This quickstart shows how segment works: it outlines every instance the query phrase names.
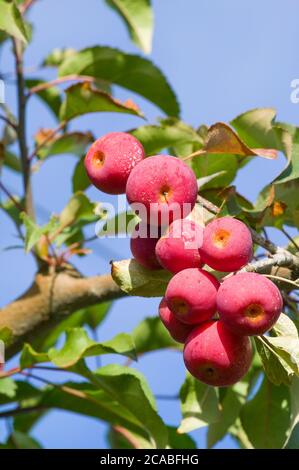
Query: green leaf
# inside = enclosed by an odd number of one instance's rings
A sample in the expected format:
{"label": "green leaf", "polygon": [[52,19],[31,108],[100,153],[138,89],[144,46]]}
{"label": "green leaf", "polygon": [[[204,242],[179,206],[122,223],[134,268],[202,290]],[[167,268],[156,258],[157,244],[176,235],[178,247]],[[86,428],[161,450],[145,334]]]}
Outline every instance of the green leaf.
{"label": "green leaf", "polygon": [[120,354],[136,360],[136,355],[132,339],[129,335],[122,333],[116,336],[111,340],[100,343],[96,342],[89,338],[84,328],[71,328],[66,331],[66,338],[64,346],[59,350],[52,348],[46,353],[37,353],[29,344],[25,344],[21,355],[20,362],[22,368],[27,368],[37,363],[50,361],[56,366],[60,368],[69,368],[75,365],[82,359],[86,357],[95,356],[105,354]]}
{"label": "green leaf", "polygon": [[202,145],[202,140],[200,137],[192,127],[177,119],[170,118],[161,120],[158,125],[151,125],[141,126],[131,132],[142,144],[147,155],[154,155],[169,147],[177,147],[178,145],[182,146],[188,144],[195,145]]}
{"label": "green leaf", "polygon": [[[42,102],[47,105],[50,110],[56,118],[58,118],[62,100],[61,99],[61,95],[60,90],[56,87],[52,86],[39,92],[34,95],[39,97]],[[47,82],[43,80],[38,78],[33,78],[29,79],[26,79],[25,83],[27,88],[29,89],[41,84],[45,83]]]}
{"label": "green leaf", "polygon": [[36,244],[40,239],[42,235],[48,234],[52,231],[56,229],[58,225],[57,217],[52,217],[49,222],[45,225],[41,227],[36,224],[24,211],[21,215],[21,217],[25,226],[26,233],[25,236],[25,248],[28,253]]}
{"label": "green leaf", "polygon": [[107,216],[103,217],[102,223],[96,228],[100,228],[100,230],[97,230],[96,234],[99,238],[102,237],[114,236],[120,234],[131,234],[133,230],[137,224],[140,220],[136,214],[129,210],[127,211],[118,213],[115,217],[111,217],[105,222]]}
{"label": "green leaf", "polygon": [[278,385],[283,383],[287,385],[289,384],[294,374],[299,375],[299,341],[297,328],[290,318],[285,314],[281,314],[272,332],[275,336],[268,336],[254,337],[258,352],[262,360],[263,366],[268,377],[274,384]]}
{"label": "green leaf", "polygon": [[220,416],[220,411],[216,389],[213,387],[208,386],[198,381],[188,374],[186,379],[180,391],[181,407],[183,419],[178,430],[179,433],[187,433],[217,421]]}
{"label": "green leaf", "polygon": [[[97,418],[112,424],[114,426],[121,426],[138,436],[139,443],[143,442],[142,448],[153,448],[154,444],[152,434],[149,435],[142,421],[142,416],[138,409],[136,417],[136,410],[130,406],[129,395],[131,390],[131,400],[136,400],[135,395],[137,392],[139,400],[141,396],[141,404],[145,400],[144,393],[140,388],[138,380],[124,380],[114,394],[109,387],[107,392],[106,387],[102,387],[99,383],[80,383],[68,382],[58,387],[47,389],[38,404],[45,407],[62,409]],[[153,407],[148,413],[152,418],[152,426],[157,429],[155,433],[160,431],[161,435],[164,431],[163,426]],[[126,400],[123,404],[119,398],[123,391],[124,385],[129,382],[130,387],[126,394]],[[122,376],[116,379],[117,382],[121,381]],[[146,408],[152,407],[147,403]]]}
{"label": "green leaf", "polygon": [[61,154],[73,154],[77,156],[81,156],[85,151],[88,145],[93,141],[93,137],[91,133],[75,132],[69,132],[71,133],[66,133],[53,140],[49,142],[49,144],[42,147],[38,152],[38,158],[42,159]]}
{"label": "green leaf", "polygon": [[284,384],[289,385],[294,374],[293,370],[288,365],[284,360],[275,350],[268,341],[265,337],[255,337],[254,340],[266,374],[269,380],[276,385]]}
{"label": "green leaf", "polygon": [[61,226],[66,227],[74,223],[79,221],[93,222],[97,220],[97,216],[95,214],[96,204],[91,202],[85,194],[81,192],[76,192],[71,198],[66,206],[63,210],[60,215],[60,222]]}
{"label": "green leaf", "polygon": [[107,435],[107,439],[109,443],[109,448],[114,449],[143,449],[148,447],[148,440],[143,436],[136,432],[134,433],[130,430],[123,427],[116,426],[114,427],[110,427]]}
{"label": "green leaf", "polygon": [[244,429],[250,441],[255,448],[277,449],[282,447],[285,441],[290,422],[290,395],[289,390],[285,385],[275,386],[265,378],[260,388],[254,398],[246,403],[241,410],[241,421]]}
{"label": "green leaf", "polygon": [[36,399],[40,398],[40,397],[42,393],[40,389],[34,387],[30,384],[28,382],[22,381],[17,381],[15,382],[16,388],[16,392],[12,395],[0,395],[0,405],[6,405],[9,403],[18,402],[22,402],[26,400]]}
{"label": "green leaf", "polygon": [[59,76],[64,76],[72,74],[87,75],[119,85],[143,96],[158,106],[168,115],[175,116],[179,116],[179,107],[174,93],[160,70],[148,60],[138,56],[126,54],[116,49],[97,46],[92,48],[87,48],[68,58],[62,63],[59,69]]}
{"label": "green leaf", "polygon": [[169,333],[162,323],[159,317],[150,317],[146,318],[140,323],[136,326],[132,332],[132,337],[134,341],[136,349],[137,354],[143,354],[152,351],[156,350],[169,348],[180,349],[180,345],[175,341],[171,337]]}
{"label": "green leaf", "polygon": [[138,262],[133,259],[129,259],[112,263],[112,276],[114,280],[123,291],[131,295],[147,297],[159,297],[164,295],[168,283],[172,275],[164,270],[149,270],[140,265]]}
{"label": "green leaf", "polygon": [[[20,214],[19,210],[11,199],[8,198],[5,202],[0,202],[0,207],[13,222],[18,227],[20,226],[22,221],[21,222]],[[14,196],[17,202],[18,201],[22,206],[22,203],[17,196]]]}
{"label": "green leaf", "polygon": [[[228,186],[234,179],[236,175],[238,167],[238,161],[236,156],[231,154],[204,154],[192,160],[192,167],[197,177],[201,178],[213,175],[217,172],[219,175],[211,180],[198,187],[205,189],[212,188],[222,188]],[[222,172],[220,175],[218,172]]]}
{"label": "green leaf", "polygon": [[151,7],[150,0],[106,0],[106,3],[119,13],[125,22],[132,40],[134,41],[136,45],[142,49],[146,54],[151,52],[153,29],[153,15]]}
{"label": "green leaf", "polygon": [[5,378],[0,378],[0,394],[8,397],[11,398],[15,397],[16,393],[17,386],[15,382],[9,377],[3,377]]}
{"label": "green leaf", "polygon": [[3,31],[9,35],[21,40],[26,44],[28,40],[28,37],[26,27],[21,15],[14,1],[10,0],[0,0],[0,30]]}
{"label": "green leaf", "polygon": [[235,386],[231,388],[227,389],[223,400],[221,404],[221,412],[218,421],[209,425],[207,439],[207,443],[209,448],[213,447],[217,442],[223,438],[226,434],[231,425],[233,425],[238,417],[242,406],[245,402],[246,396],[246,384],[240,382]]}
{"label": "green leaf", "polygon": [[63,62],[64,61],[70,57],[76,54],[78,52],[74,49],[72,48],[56,48],[52,50],[52,51],[44,60],[42,64],[43,66],[54,67],[59,67]]}
{"label": "green leaf", "polygon": [[66,341],[63,347],[60,351],[52,348],[49,352],[49,359],[58,367],[65,368],[70,367],[75,364],[84,357],[106,354],[120,354],[131,358],[136,359],[134,344],[131,337],[127,334],[122,333],[117,335],[111,340],[100,343],[98,343],[90,339],[83,328],[75,328],[66,332]]}
{"label": "green leaf", "polygon": [[275,130],[273,127],[276,115],[276,110],[271,108],[257,108],[244,113],[238,116],[233,120],[230,123],[235,129],[241,139],[245,141],[250,148],[277,148],[279,144]]}
{"label": "green leaf", "polygon": [[279,317],[272,330],[275,334],[277,336],[281,336],[293,338],[298,338],[298,332],[297,328],[295,324],[287,314],[281,313]]}
{"label": "green leaf", "polygon": [[22,350],[20,358],[20,365],[21,369],[24,369],[29,368],[36,364],[46,362],[50,361],[49,360],[48,354],[45,352],[39,352],[35,351],[31,345],[27,343],[25,343]]}
{"label": "green leaf", "polygon": [[299,449],[299,422],[297,422],[293,428],[291,433],[284,447],[286,449]]}
{"label": "green leaf", "polygon": [[21,171],[21,163],[17,156],[11,152],[6,150],[4,153],[4,165],[10,169],[18,173],[22,172]]}
{"label": "green leaf", "polygon": [[178,433],[176,428],[171,426],[167,426],[168,432],[168,444],[171,449],[197,449],[196,444],[192,438],[186,434],[180,434]]}
{"label": "green leaf", "polygon": [[6,346],[7,346],[12,342],[13,338],[13,334],[12,330],[7,327],[5,327],[0,329],[0,341],[3,341],[5,345]]}
{"label": "green leaf", "polygon": [[93,330],[95,330],[104,320],[108,314],[112,306],[112,302],[103,302],[103,303],[89,307],[85,309],[84,310],[84,324],[86,324]]}
{"label": "green leaf", "polygon": [[288,437],[286,442],[283,448],[292,449],[299,449],[299,378],[294,377],[290,388],[291,402],[291,419],[290,432],[288,433]]}
{"label": "green leaf", "polygon": [[8,440],[6,444],[6,448],[13,449],[41,449],[41,445],[33,438],[27,434],[15,430],[11,435]]}
{"label": "green leaf", "polygon": [[292,128],[292,131],[288,125],[288,129],[291,134],[292,143],[287,165],[280,175],[274,180],[276,184],[286,183],[295,179],[299,179],[299,128]]}
{"label": "green leaf", "polygon": [[87,175],[84,164],[84,158],[86,157],[82,157],[78,162],[75,167],[75,169],[72,178],[72,186],[73,192],[83,191],[87,189],[91,184],[91,183]]}
{"label": "green leaf", "polygon": [[69,121],[84,114],[100,112],[113,112],[131,114],[136,116],[143,117],[143,115],[135,105],[129,101],[124,103],[117,100],[107,93],[91,86],[88,82],[83,83],[78,83],[69,87],[65,91],[66,98],[61,107],[59,114],[61,121]]}
{"label": "green leaf", "polygon": [[96,309],[96,308],[106,304],[106,303],[96,306],[90,307],[86,309],[79,310],[67,316],[63,319],[58,322],[56,326],[53,326],[50,331],[40,335],[31,343],[34,348],[40,351],[46,351],[55,345],[57,341],[60,337],[66,330],[71,328],[83,326],[88,318],[88,313],[89,309]]}
{"label": "green leaf", "polygon": [[158,448],[165,448],[167,444],[167,430],[157,411],[154,398],[144,377],[141,373],[133,369],[127,367],[116,365],[110,365],[98,369],[95,374],[96,381],[103,390],[116,400],[134,416],[138,424],[151,436],[154,446]]}

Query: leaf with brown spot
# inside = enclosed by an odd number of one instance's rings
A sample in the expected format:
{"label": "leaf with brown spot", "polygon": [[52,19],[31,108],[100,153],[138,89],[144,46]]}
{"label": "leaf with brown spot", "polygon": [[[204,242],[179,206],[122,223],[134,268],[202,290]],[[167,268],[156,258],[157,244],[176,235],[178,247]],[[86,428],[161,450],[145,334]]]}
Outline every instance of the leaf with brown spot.
{"label": "leaf with brown spot", "polygon": [[114,98],[109,94],[94,87],[88,82],[78,83],[69,87],[65,91],[66,98],[61,107],[60,112],[60,119],[63,121],[68,121],[84,114],[99,112],[117,112],[129,114],[132,114],[139,117],[144,117],[142,113],[131,100],[124,103]]}
{"label": "leaf with brown spot", "polygon": [[276,202],[275,200],[271,208],[272,216],[275,217],[279,216],[284,214],[286,207],[287,207],[285,203],[282,202],[277,200]]}
{"label": "leaf with brown spot", "polygon": [[240,138],[233,129],[226,124],[221,122],[218,122],[211,126],[208,131],[203,148],[187,157],[187,159],[204,154],[210,153],[221,154],[232,154],[245,157],[250,156],[261,156],[268,159],[273,159],[277,157],[277,150],[273,149],[250,149]]}

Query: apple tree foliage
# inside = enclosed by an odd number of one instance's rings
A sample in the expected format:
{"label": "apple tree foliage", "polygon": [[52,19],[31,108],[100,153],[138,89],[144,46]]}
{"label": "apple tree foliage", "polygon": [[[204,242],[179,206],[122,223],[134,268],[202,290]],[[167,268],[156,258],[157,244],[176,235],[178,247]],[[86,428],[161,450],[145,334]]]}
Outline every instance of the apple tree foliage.
{"label": "apple tree foliage", "polygon": [[[33,256],[42,275],[71,269],[72,255],[91,256],[87,229],[103,216],[97,201],[92,201],[84,194],[89,185],[83,166],[83,155],[95,136],[85,130],[69,131],[69,123],[78,117],[90,113],[127,113],[140,117],[140,127],[128,130],[141,141],[148,156],[167,149],[179,158],[186,158],[198,177],[201,197],[204,201],[204,219],[209,220],[215,211],[243,219],[255,232],[256,269],[269,275],[280,287],[284,300],[284,312],[269,335],[255,338],[255,353],[252,367],[243,380],[230,388],[220,389],[209,387],[188,376],[175,395],[177,405],[181,410],[181,421],[174,427],[163,421],[159,414],[155,398],[144,376],[134,368],[134,362],[142,355],[165,349],[180,350],[180,346],[171,339],[157,317],[146,318],[129,334],[121,333],[105,342],[97,342],[92,335],[109,316],[112,300],[122,295],[162,297],[170,275],[164,271],[150,272],[132,260],[119,261],[112,264],[112,278],[121,289],[104,302],[74,304],[64,316],[52,323],[50,318],[43,319],[49,326],[45,331],[27,336],[5,324],[6,305],[0,311],[0,339],[5,342],[9,357],[20,352],[18,368],[11,370],[8,364],[0,374],[0,418],[10,418],[12,423],[11,435],[1,444],[1,448],[38,448],[41,444],[31,437],[32,428],[52,409],[66,410],[107,422],[109,446],[118,448],[196,448],[196,442],[187,433],[207,427],[207,446],[212,447],[229,433],[242,448],[299,448],[299,347],[298,326],[299,276],[298,268],[299,238],[288,237],[288,227],[299,228],[299,128],[276,120],[275,109],[254,109],[243,113],[228,123],[216,123],[210,127],[200,123],[195,128],[180,119],[180,108],[175,93],[160,69],[152,63],[148,55],[129,54],[119,49],[98,45],[81,50],[56,49],[45,58],[38,71],[51,68],[56,78],[48,82],[23,68],[23,56],[27,46],[34,38],[34,30],[26,15],[35,2],[25,1],[0,0],[0,47],[10,42],[16,65],[17,113],[12,112],[8,103],[1,105],[0,167],[18,175],[22,189],[18,194],[11,194],[6,182],[0,174],[1,210],[13,221],[20,246]],[[68,153],[74,155],[73,192],[68,203],[61,213],[53,215],[43,227],[36,222],[29,177],[51,157]],[[135,44],[146,54],[150,54],[153,29],[153,14],[149,0],[107,0],[106,4],[122,17]],[[262,190],[256,202],[249,201],[233,186],[239,170],[246,171],[246,165],[259,158],[273,158],[281,151],[286,159],[285,170]],[[32,95],[37,96],[50,111],[56,120],[56,128],[38,130],[32,142],[27,142],[25,127]],[[115,353],[124,357],[123,365],[112,364],[94,369],[87,366],[86,358]],[[157,122],[150,123],[143,120],[144,115],[138,104],[138,96],[145,98],[159,108],[161,117]],[[58,368],[69,372],[69,381],[60,384],[39,377],[40,367]],[[287,236],[285,246],[277,247],[264,237],[268,227],[274,227]],[[122,103],[112,95],[115,84],[127,91],[128,100]],[[23,315],[30,314],[30,304],[20,303]],[[130,98],[132,91],[136,97],[134,103]]]}

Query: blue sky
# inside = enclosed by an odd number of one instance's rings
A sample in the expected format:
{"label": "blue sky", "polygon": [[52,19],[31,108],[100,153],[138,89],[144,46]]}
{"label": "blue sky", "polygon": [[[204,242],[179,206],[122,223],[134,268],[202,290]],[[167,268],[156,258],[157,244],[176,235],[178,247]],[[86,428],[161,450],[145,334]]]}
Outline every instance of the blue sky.
{"label": "blue sky", "polygon": [[[177,94],[181,105],[183,120],[195,126],[221,121],[227,122],[242,112],[257,107],[276,107],[279,119],[298,125],[299,104],[291,104],[290,97],[292,80],[299,77],[299,67],[297,50],[299,5],[296,0],[275,1],[271,0],[243,2],[235,0],[153,0],[156,25],[151,59],[163,70]],[[37,2],[29,16],[34,24],[34,40],[26,52],[26,67],[32,76],[42,76],[47,79],[54,78],[55,71],[32,72],[41,62],[44,56],[56,47],[73,47],[77,49],[98,44],[120,48],[127,52],[140,53],[128,38],[126,29],[119,17],[100,0],[45,0]],[[94,420],[76,415],[53,411],[37,425],[33,433],[45,447],[85,448],[106,446],[104,425]],[[66,155],[51,159],[34,175],[33,186],[39,221],[44,223],[51,212],[58,212],[63,208],[71,194],[71,176],[77,159]],[[5,247],[16,244],[14,229],[7,217],[0,212],[0,307],[23,292],[31,281],[34,270],[34,261],[20,250],[3,251]],[[137,366],[146,376],[155,394],[176,394],[185,375],[182,359],[176,352],[152,353],[141,359]],[[145,316],[155,315],[159,299],[128,298],[115,303],[109,317],[99,331],[99,339],[107,339],[122,331],[130,332]],[[238,189],[251,200],[255,200],[259,191],[278,174],[285,164],[281,155],[276,162],[260,159],[256,159],[240,172],[236,181]],[[110,258],[125,258],[129,256],[128,239],[96,242],[94,254],[76,263],[83,273],[89,275],[108,271]],[[91,130],[97,137],[112,131],[127,130],[142,124],[141,120],[131,116],[112,114],[92,114],[74,121],[71,128]],[[55,126],[51,116],[34,97],[28,115],[28,137],[30,140],[38,128]],[[122,99],[133,98],[144,111],[151,123],[163,115],[156,107],[130,92],[115,87],[115,95]],[[158,401],[159,411],[167,422],[174,425],[180,420],[179,404],[175,402]],[[10,47],[6,46],[0,57],[0,70],[4,73],[13,69],[10,53]],[[5,171],[6,184],[17,194],[20,190],[20,180],[14,175]],[[112,201],[109,197],[89,188],[88,194],[93,200]],[[205,430],[192,433],[199,447],[204,447]],[[7,102],[13,107],[13,87],[7,85]],[[217,447],[234,447],[233,441],[226,437]],[[271,234],[275,242],[284,243],[279,233],[272,229]],[[104,364],[120,359],[105,356]],[[6,431],[0,422],[0,435]]]}

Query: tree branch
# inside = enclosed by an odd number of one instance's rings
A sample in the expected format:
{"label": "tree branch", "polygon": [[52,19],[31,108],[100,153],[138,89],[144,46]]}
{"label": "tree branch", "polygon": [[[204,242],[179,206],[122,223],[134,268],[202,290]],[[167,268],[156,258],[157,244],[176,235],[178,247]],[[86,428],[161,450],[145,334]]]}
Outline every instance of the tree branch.
{"label": "tree branch", "polygon": [[34,219],[34,211],[30,175],[30,163],[28,159],[28,154],[26,134],[26,108],[25,85],[23,70],[23,46],[21,41],[17,39],[13,39],[13,47],[15,59],[15,64],[17,79],[17,91],[18,113],[18,142],[20,154],[22,169],[24,191],[25,207],[27,214]]}
{"label": "tree branch", "polygon": [[74,75],[69,75],[62,77],[60,77],[51,81],[37,85],[29,89],[27,97],[29,98],[32,95],[40,92],[55,86],[66,82],[75,81],[82,81],[91,83],[95,82],[96,79],[93,77],[82,75],[78,75],[72,74]]}
{"label": "tree branch", "polygon": [[125,295],[115,283],[110,275],[103,275],[86,278],[82,276],[70,266],[68,269],[57,273],[39,272],[36,277],[32,285],[25,294],[15,301],[0,310],[0,330],[5,327],[9,328],[13,334],[13,342],[7,349],[6,354],[8,358],[20,350],[24,341],[28,341],[49,330],[60,321],[62,316],[70,314],[83,307],[87,307],[102,302],[119,298]]}
{"label": "tree branch", "polygon": [[23,207],[21,205],[4,185],[0,179],[0,188],[13,203],[17,209],[21,212],[23,211]]}
{"label": "tree branch", "polygon": [[261,273],[268,273],[269,269],[275,266],[280,267],[288,267],[292,269],[299,270],[299,258],[294,256],[290,253],[282,251],[274,255],[270,258],[266,258],[259,260],[254,263],[249,263],[246,267],[241,270],[242,271]]}
{"label": "tree branch", "polygon": [[42,148],[54,138],[66,125],[66,121],[62,121],[58,126],[49,133],[41,143],[37,145],[31,154],[28,158],[28,159],[30,163],[40,150]]}

